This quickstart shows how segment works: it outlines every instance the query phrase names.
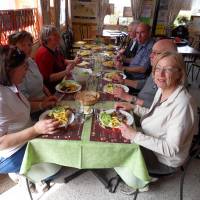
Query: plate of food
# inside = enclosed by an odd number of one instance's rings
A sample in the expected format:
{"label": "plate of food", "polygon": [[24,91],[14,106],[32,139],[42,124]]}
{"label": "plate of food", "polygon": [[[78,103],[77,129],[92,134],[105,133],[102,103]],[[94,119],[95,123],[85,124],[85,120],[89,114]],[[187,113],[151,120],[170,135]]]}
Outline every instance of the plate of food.
{"label": "plate of food", "polygon": [[116,49],[117,47],[111,44],[107,45],[105,47],[106,50],[111,51]]}
{"label": "plate of food", "polygon": [[90,63],[84,60],[80,63],[76,65],[80,67],[86,67],[90,65]]}
{"label": "plate of food", "polygon": [[101,64],[105,67],[112,68],[114,67],[114,61],[112,60],[108,60],[110,61],[105,61]]}
{"label": "plate of food", "polygon": [[73,80],[63,80],[62,82],[57,85],[56,85],[55,89],[59,92],[64,93],[74,93],[80,90],[81,90],[82,86],[77,82]]}
{"label": "plate of food", "polygon": [[102,53],[106,56],[111,57],[109,56],[114,56],[115,54],[114,55],[113,51],[105,51]]}
{"label": "plate of food", "polygon": [[105,73],[103,77],[104,80],[109,81],[117,81],[122,79],[126,79],[126,75],[120,72],[107,72],[109,73]]}
{"label": "plate of food", "polygon": [[71,124],[74,120],[75,117],[73,112],[71,110],[69,106],[57,106],[51,109],[52,110],[47,110],[40,115],[39,120],[46,119],[50,118],[58,120],[60,122],[60,126],[58,127],[65,127],[67,125]]}
{"label": "plate of food", "polygon": [[86,42],[84,41],[78,41],[76,42],[75,43],[75,44],[82,45],[86,44]]}
{"label": "plate of food", "polygon": [[120,84],[109,83],[105,85],[104,84],[103,91],[103,92],[111,94],[113,94],[114,89],[117,88],[122,88],[127,94],[129,92],[129,88],[127,86]]}
{"label": "plate of food", "polygon": [[102,47],[100,46],[96,46],[96,45],[92,47],[92,50],[98,52],[96,51],[101,51],[102,49]]}
{"label": "plate of food", "polygon": [[89,50],[95,46],[96,45],[90,44],[84,44],[81,48],[81,49],[88,50]]}
{"label": "plate of food", "polygon": [[91,55],[91,51],[89,50],[85,50],[81,51],[78,53],[79,55],[85,57],[83,56],[87,56]]}
{"label": "plate of food", "polygon": [[121,123],[126,123],[128,125],[132,125],[134,121],[133,118],[133,116],[129,113],[125,111],[121,110],[110,109],[110,110],[103,111],[99,113],[99,117],[100,125],[105,128],[117,128],[119,127]]}

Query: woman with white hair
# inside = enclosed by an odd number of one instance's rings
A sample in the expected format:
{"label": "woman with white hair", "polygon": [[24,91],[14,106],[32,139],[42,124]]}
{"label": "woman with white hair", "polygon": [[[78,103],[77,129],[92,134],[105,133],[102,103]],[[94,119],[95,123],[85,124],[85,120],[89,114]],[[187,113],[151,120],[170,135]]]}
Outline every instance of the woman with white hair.
{"label": "woman with white hair", "polygon": [[133,128],[125,124],[123,124],[119,127],[124,137],[141,146],[141,149],[149,172],[157,174],[163,174],[175,172],[187,159],[193,136],[197,130],[196,116],[197,110],[193,99],[185,88],[184,84],[186,76],[185,67],[182,56],[180,54],[173,52],[164,52],[158,56],[158,58],[153,67],[153,77],[158,89],[151,107],[148,109],[141,106],[123,102],[117,102],[115,107],[121,108],[125,110],[132,110],[141,117],[141,124],[142,130],[140,131]]}

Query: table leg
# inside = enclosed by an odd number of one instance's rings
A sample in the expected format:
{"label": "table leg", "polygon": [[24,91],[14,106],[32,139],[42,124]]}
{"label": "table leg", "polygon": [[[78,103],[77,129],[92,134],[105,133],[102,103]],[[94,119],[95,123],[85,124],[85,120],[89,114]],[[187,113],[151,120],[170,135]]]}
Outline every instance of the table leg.
{"label": "table leg", "polygon": [[67,183],[73,179],[88,171],[89,170],[82,169],[80,170],[79,170],[72,174],[64,178],[64,182]]}

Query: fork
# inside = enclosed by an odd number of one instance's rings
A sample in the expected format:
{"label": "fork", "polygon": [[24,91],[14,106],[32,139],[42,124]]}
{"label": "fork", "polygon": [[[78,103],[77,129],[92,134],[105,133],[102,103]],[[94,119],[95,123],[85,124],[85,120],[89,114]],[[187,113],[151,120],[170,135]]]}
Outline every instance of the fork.
{"label": "fork", "polygon": [[63,98],[65,95],[66,94],[62,94],[58,99],[57,102],[60,102]]}

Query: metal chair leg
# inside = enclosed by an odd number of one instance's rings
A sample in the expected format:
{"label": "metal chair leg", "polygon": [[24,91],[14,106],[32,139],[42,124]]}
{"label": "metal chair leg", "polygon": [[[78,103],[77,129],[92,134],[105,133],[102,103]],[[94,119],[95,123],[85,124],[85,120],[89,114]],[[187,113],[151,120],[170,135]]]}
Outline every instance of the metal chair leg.
{"label": "metal chair leg", "polygon": [[109,185],[109,192],[114,193],[115,193],[116,190],[118,186],[121,179],[119,175],[116,176],[111,178],[108,183]]}
{"label": "metal chair leg", "polygon": [[109,184],[108,179],[107,181],[105,177],[102,176],[104,175],[100,174],[100,171],[96,170],[92,169],[94,170],[91,170],[91,171],[97,178],[105,187],[105,188],[109,188]]}
{"label": "metal chair leg", "polygon": [[139,190],[138,188],[134,194],[134,196],[133,200],[136,200],[139,192]]}
{"label": "metal chair leg", "polygon": [[30,190],[29,183],[28,179],[26,177],[26,184],[28,191],[30,199],[33,200],[33,198]]}

